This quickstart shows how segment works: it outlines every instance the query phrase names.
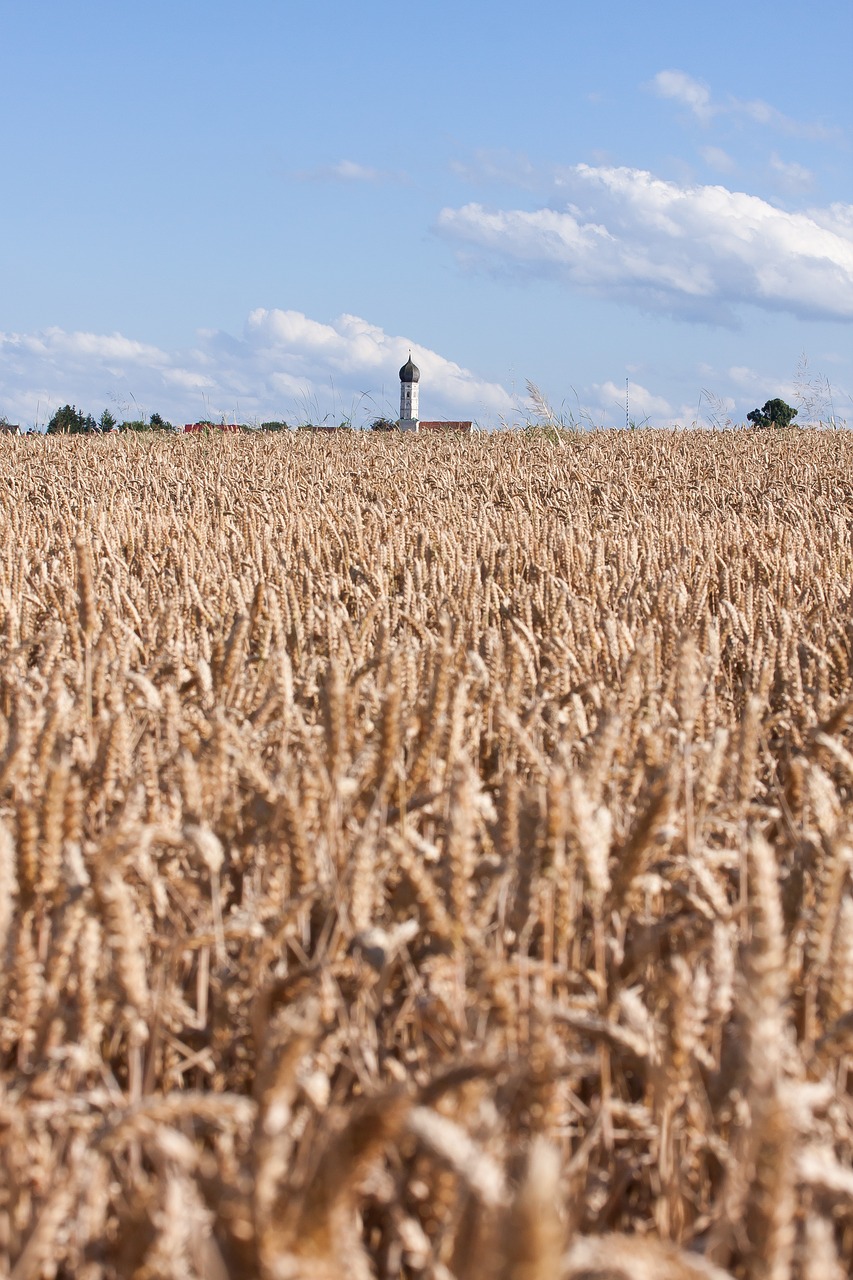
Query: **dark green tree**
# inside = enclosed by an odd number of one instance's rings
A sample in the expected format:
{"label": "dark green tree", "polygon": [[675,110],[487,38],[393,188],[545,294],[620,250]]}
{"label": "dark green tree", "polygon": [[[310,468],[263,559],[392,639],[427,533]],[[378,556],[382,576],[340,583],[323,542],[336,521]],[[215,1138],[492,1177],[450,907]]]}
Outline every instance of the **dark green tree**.
{"label": "dark green tree", "polygon": [[160,414],[155,412],[147,420],[139,419],[123,422],[120,429],[124,432],[131,431],[137,432],[160,431],[169,431],[173,430],[172,424],[164,419]]}
{"label": "dark green tree", "polygon": [[46,430],[48,434],[83,434],[97,430],[94,418],[90,415],[85,415],[74,406],[67,404],[56,411],[48,423]]}
{"label": "dark green tree", "polygon": [[105,433],[113,430],[117,424],[116,420],[109,410],[104,409],[100,417],[98,424],[100,430]]}
{"label": "dark green tree", "polygon": [[797,416],[798,411],[779,398],[767,401],[761,410],[756,409],[747,415],[747,420],[757,427],[762,428],[776,427],[782,429],[790,426],[793,418]]}

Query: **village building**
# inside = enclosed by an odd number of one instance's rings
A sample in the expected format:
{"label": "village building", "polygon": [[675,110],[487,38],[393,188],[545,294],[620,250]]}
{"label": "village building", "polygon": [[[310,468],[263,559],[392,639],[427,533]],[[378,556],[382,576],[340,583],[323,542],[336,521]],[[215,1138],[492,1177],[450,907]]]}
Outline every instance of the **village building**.
{"label": "village building", "polygon": [[406,431],[449,431],[470,433],[472,429],[472,421],[419,421],[419,393],[420,371],[412,360],[410,350],[408,359],[399,372],[401,388],[399,429]]}
{"label": "village building", "polygon": [[400,369],[399,374],[401,387],[399,428],[405,431],[417,431],[419,424],[418,414],[419,410],[419,389],[420,371],[412,360],[410,350],[408,360]]}

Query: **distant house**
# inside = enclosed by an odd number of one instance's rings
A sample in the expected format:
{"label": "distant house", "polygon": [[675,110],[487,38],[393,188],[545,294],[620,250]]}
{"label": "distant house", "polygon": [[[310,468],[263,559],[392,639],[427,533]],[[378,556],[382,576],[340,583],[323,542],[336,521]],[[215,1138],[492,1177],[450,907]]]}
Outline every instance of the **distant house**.
{"label": "distant house", "polygon": [[0,422],[0,432],[16,436],[21,434],[21,429],[19,425],[9,423],[4,420]]}

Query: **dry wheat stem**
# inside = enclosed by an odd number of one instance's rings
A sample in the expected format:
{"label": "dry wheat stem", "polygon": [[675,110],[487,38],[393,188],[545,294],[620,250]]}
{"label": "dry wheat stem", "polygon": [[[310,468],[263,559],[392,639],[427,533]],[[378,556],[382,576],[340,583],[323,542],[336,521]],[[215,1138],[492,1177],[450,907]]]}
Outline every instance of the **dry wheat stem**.
{"label": "dry wheat stem", "polygon": [[853,1253],[853,886],[848,815],[853,797],[853,445],[843,433],[806,432],[772,441],[758,433],[561,433],[453,439],[291,438],[0,440],[0,1149],[0,1271],[21,1280],[391,1280],[643,1280],[837,1280]]}

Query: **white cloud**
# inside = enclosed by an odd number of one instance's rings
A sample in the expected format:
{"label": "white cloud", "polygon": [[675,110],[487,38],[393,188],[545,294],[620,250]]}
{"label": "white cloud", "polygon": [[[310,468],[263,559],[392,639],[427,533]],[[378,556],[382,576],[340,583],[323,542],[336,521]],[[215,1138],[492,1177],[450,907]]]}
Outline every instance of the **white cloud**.
{"label": "white cloud", "polygon": [[602,420],[612,425],[623,425],[627,406],[629,421],[636,426],[652,425],[660,427],[688,427],[697,420],[696,406],[676,405],[637,382],[629,380],[626,405],[626,385],[607,381],[601,384],[593,383],[586,397],[593,402]]}
{"label": "white cloud", "polygon": [[737,168],[736,161],[723,149],[716,146],[706,146],[701,149],[700,154],[707,165],[716,171],[722,173],[731,173]]}
{"label": "white cloud", "polygon": [[348,184],[363,183],[377,185],[392,182],[407,184],[411,178],[403,171],[383,170],[345,159],[335,163],[295,172],[291,175],[296,181],[311,182],[334,182]]}
{"label": "white cloud", "polygon": [[797,121],[789,117],[770,104],[760,99],[744,100],[729,94],[724,100],[714,100],[709,87],[682,70],[669,69],[658,72],[648,86],[659,97],[677,102],[688,108],[701,123],[707,125],[717,116],[731,116],[773,128],[787,135],[815,140],[833,138],[837,132],[817,123]]}
{"label": "white cloud", "polygon": [[748,390],[757,386],[761,387],[771,385],[772,379],[748,366],[732,366],[727,370],[729,379],[740,389]]}
{"label": "white cloud", "polygon": [[579,164],[564,172],[563,185],[584,207],[572,202],[564,208],[489,210],[477,203],[441,210],[437,229],[462,247],[463,260],[531,275],[561,278],[567,284],[652,309],[706,321],[732,323],[735,306],[745,303],[810,318],[853,319],[853,208],[838,205],[819,211],[786,212],[754,196],[718,185],[680,185],[659,179],[646,171]]}
{"label": "white cloud", "polygon": [[132,365],[141,364],[158,368],[168,363],[169,356],[157,347],[128,339],[119,334],[104,335],[81,331],[69,332],[53,327],[33,335],[4,335],[7,355],[41,355],[53,359],[62,359],[67,365],[78,367],[94,360],[105,364]]}
{"label": "white cloud", "polygon": [[[675,405],[665,397],[649,389],[632,376],[628,382],[626,406],[626,384],[609,380],[584,384],[572,388],[572,400],[558,401],[539,389],[541,400],[531,396],[518,398],[515,411],[507,420],[510,426],[521,426],[528,422],[544,421],[543,401],[550,410],[555,420],[582,430],[593,430],[603,428],[623,428],[626,424],[626,407],[629,423],[634,426],[651,426],[663,428],[684,428],[702,424],[695,403]],[[637,373],[634,366],[627,366],[627,372]]]}
{"label": "white cloud", "polygon": [[793,193],[801,193],[811,189],[814,183],[814,175],[808,168],[796,162],[784,161],[775,152],[770,158],[770,168],[781,186],[786,190]]}
{"label": "white cloud", "polygon": [[826,208],[809,208],[808,213],[809,217],[818,225],[840,237],[853,241],[853,205],[849,205],[835,202]]}
{"label": "white cloud", "polygon": [[[635,422],[646,418],[665,419],[672,418],[674,411],[669,402],[663,397],[656,395],[647,388],[636,382],[629,382],[627,390],[628,413]],[[626,388],[611,381],[593,385],[601,403],[622,408],[626,399]]]}
{"label": "white cloud", "polygon": [[195,391],[201,390],[209,392],[216,389],[215,379],[198,371],[180,368],[163,370],[163,380],[168,386],[182,388],[186,390]]}
{"label": "white cloud", "polygon": [[490,422],[512,410],[512,398],[502,386],[479,378],[470,371],[403,336],[394,336],[356,315],[343,315],[331,324],[318,322],[298,311],[259,308],[250,313],[241,338],[218,330],[200,330],[195,348],[172,352],[116,334],[108,335],[66,331],[56,327],[32,334],[0,333],[0,413],[25,424],[44,423],[59,406],[69,401],[97,416],[104,407],[127,418],[155,411],[177,423],[205,417],[247,420],[285,417],[289,422],[339,420],[352,414],[357,425],[383,413],[395,417],[399,407],[398,371],[410,348],[421,370],[421,411],[425,417],[467,417]]}
{"label": "white cloud", "polygon": [[663,70],[653,78],[652,87],[657,96],[676,101],[688,107],[699,120],[708,122],[719,109],[713,105],[708,87],[685,72],[678,70]]}
{"label": "white cloud", "polygon": [[504,149],[488,149],[482,148],[475,151],[470,159],[465,161],[453,160],[450,164],[451,171],[465,182],[478,185],[500,185],[531,189],[542,186],[543,174],[525,154]]}

